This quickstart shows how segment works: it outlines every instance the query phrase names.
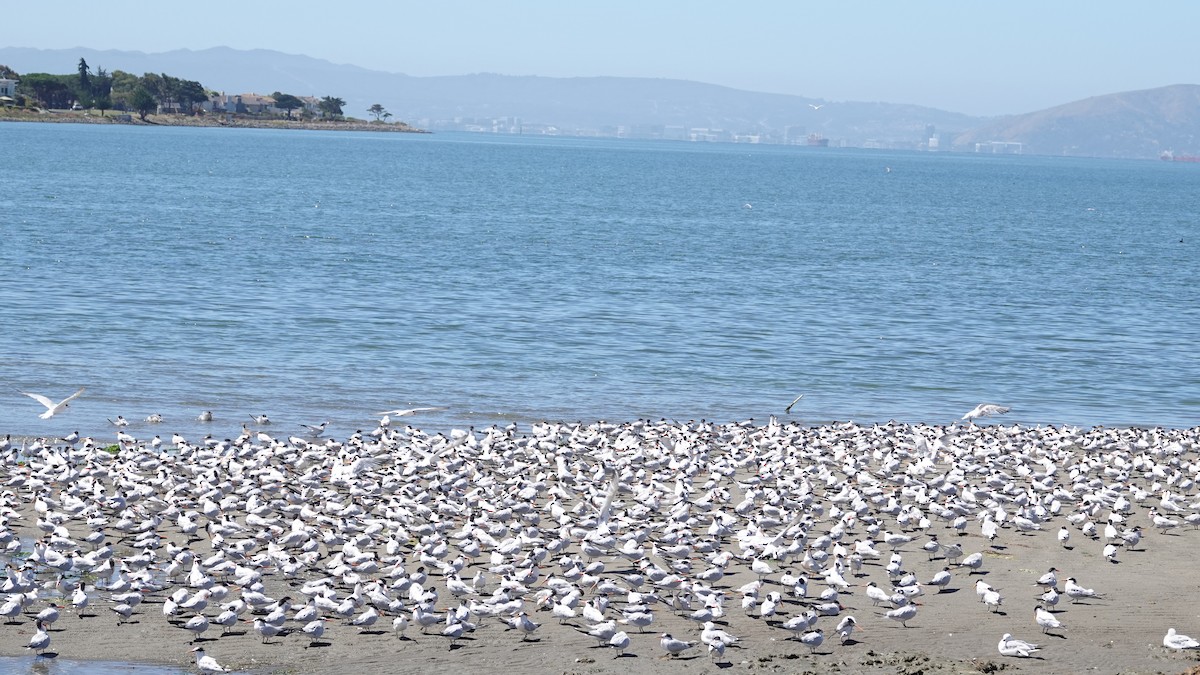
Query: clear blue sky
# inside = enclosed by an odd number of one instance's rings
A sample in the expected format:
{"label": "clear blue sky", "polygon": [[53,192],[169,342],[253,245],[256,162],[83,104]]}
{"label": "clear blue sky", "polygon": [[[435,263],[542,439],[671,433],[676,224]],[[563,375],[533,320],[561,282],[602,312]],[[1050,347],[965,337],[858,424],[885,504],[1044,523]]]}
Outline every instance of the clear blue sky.
{"label": "clear blue sky", "polygon": [[226,46],[241,49],[262,48],[417,76],[491,72],[511,75],[576,76],[630,76],[686,79],[745,89],[827,99],[911,103],[982,116],[1028,112],[1096,95],[1182,83],[1200,84],[1200,3],[1187,0],[1148,3],[1108,0],[952,0],[922,2],[833,0],[749,0],[741,2],[639,0],[486,2],[471,0],[452,2],[261,2],[257,0],[152,3],[130,0],[89,1],[15,2],[3,10],[4,44],[15,47],[116,49],[149,52]]}

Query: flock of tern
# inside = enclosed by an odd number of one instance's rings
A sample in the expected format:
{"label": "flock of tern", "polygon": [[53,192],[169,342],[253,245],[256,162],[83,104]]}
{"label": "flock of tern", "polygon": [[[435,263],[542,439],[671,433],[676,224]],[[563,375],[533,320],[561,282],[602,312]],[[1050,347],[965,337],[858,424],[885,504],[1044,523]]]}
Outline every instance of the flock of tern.
{"label": "flock of tern", "polygon": [[[30,651],[45,653],[60,612],[111,623],[117,641],[125,623],[155,603],[161,620],[192,639],[196,667],[204,673],[227,670],[195,643],[214,641],[223,661],[240,662],[236,638],[219,638],[240,623],[251,625],[263,643],[299,635],[302,649],[351,633],[389,633],[404,642],[435,631],[455,651],[476,631],[496,626],[532,641],[555,625],[555,640],[609,647],[618,659],[642,649],[641,634],[660,627],[656,652],[669,659],[703,648],[714,661],[728,660],[727,649],[745,649],[762,630],[802,644],[812,653],[852,644],[878,623],[917,627],[948,586],[973,584],[985,618],[1001,633],[1000,656],[1053,659],[1053,649],[1014,638],[1009,631],[1063,632],[1073,604],[1104,597],[1053,568],[1030,584],[1037,592],[1032,621],[1009,619],[1002,591],[975,577],[991,564],[986,553],[999,537],[1054,536],[1063,548],[1075,544],[1115,549],[1145,545],[1144,533],[1200,525],[1198,430],[975,426],[973,419],[1007,412],[999,406],[979,406],[955,426],[839,423],[823,425],[649,421],[495,426],[433,435],[387,422],[342,440],[320,439],[325,423],[284,439],[246,429],[237,438],[144,442],[119,431],[117,444],[77,436],[0,442],[5,466],[0,504],[0,541],[6,562],[0,613],[12,623],[34,622]],[[1162,644],[1168,649],[1194,649],[1198,643],[1170,628]],[[917,574],[913,559],[925,555],[941,569],[926,579]],[[54,416],[82,391],[58,403],[30,393]],[[385,419],[420,409],[381,412]],[[71,641],[69,626],[54,642]]]}

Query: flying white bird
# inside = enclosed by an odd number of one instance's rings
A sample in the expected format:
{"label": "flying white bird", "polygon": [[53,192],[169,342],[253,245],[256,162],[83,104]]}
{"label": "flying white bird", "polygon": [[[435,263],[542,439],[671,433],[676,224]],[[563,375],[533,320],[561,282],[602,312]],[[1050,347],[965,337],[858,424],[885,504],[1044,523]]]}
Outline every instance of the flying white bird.
{"label": "flying white bird", "polygon": [[804,394],[801,394],[795,398],[785,409],[785,414],[790,414],[790,411],[795,404],[801,400],[804,396]]}
{"label": "flying white bird", "polygon": [[976,418],[1004,414],[1009,412],[1011,408],[994,404],[984,403],[979,405],[965,414],[961,419],[964,420],[972,420]]}
{"label": "flying white bird", "polygon": [[39,394],[24,392],[19,392],[34,399],[47,408],[45,412],[38,416],[42,419],[48,419],[61,412],[68,407],[68,403],[82,394],[86,388],[80,388],[77,392],[57,403]]}
{"label": "flying white bird", "polygon": [[376,413],[377,416],[411,416],[418,412],[435,411],[445,410],[445,407],[417,407],[417,408],[386,411]]}
{"label": "flying white bird", "polygon": [[811,104],[810,102],[809,107],[815,110],[818,110],[825,106],[823,105],[825,104]]}

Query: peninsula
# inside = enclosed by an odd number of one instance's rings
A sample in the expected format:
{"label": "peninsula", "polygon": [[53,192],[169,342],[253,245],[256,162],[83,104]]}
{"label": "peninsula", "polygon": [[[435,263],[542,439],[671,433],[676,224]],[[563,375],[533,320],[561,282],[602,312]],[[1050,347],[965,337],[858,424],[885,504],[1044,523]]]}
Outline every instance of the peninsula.
{"label": "peninsula", "polygon": [[365,111],[374,116],[372,123],[344,115],[345,101],[338,97],[297,96],[277,91],[269,95],[253,93],[229,94],[204,87],[198,82],[156,73],[147,73],[140,77],[118,70],[110,72],[103,68],[93,69],[80,57],[76,73],[61,75],[34,72],[22,75],[5,65],[0,65],[0,121],[62,122],[178,126],[205,126],[410,132],[420,131],[402,122],[389,123],[392,114],[377,102]]}
{"label": "peninsula", "polygon": [[343,117],[334,119],[303,119],[265,118],[256,116],[232,114],[224,116],[209,115],[149,114],[143,119],[138,116],[116,111],[109,111],[103,115],[94,110],[57,110],[33,108],[0,107],[0,122],[84,123],[89,124],[117,124],[135,126],[174,126],[319,130],[419,133],[431,133],[402,122],[387,123],[379,121],[369,121]]}

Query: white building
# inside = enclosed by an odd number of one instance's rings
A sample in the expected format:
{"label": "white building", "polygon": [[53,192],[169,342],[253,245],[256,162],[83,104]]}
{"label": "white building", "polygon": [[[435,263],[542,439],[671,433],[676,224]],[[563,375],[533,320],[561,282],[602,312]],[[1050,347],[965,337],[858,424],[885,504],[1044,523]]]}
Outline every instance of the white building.
{"label": "white building", "polygon": [[4,96],[12,98],[16,95],[15,91],[18,80],[4,78],[0,78],[0,96]]}

